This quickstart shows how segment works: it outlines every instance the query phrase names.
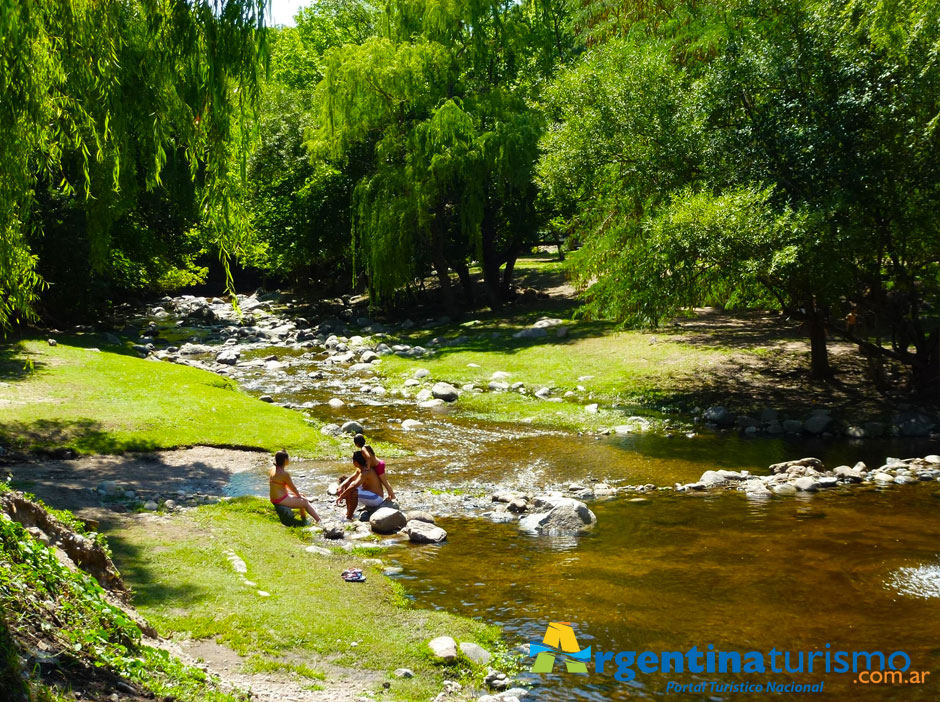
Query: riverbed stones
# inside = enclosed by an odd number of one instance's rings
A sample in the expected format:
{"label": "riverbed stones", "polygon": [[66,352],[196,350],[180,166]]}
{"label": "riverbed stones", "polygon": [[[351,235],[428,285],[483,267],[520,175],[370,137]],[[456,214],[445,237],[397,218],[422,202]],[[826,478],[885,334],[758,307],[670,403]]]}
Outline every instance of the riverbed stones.
{"label": "riverbed stones", "polygon": [[196,355],[212,353],[214,351],[213,347],[207,345],[191,343],[185,343],[180,348],[178,352],[181,355]]}
{"label": "riverbed stones", "polygon": [[491,653],[482,647],[475,643],[469,642],[459,642],[459,650],[462,655],[473,663],[480,666],[484,666],[489,664],[493,657]]}
{"label": "riverbed stones", "polygon": [[818,481],[811,477],[805,476],[795,479],[792,484],[801,492],[816,492],[820,486]]}
{"label": "riverbed stones", "polygon": [[419,428],[424,426],[423,422],[413,419],[407,419],[401,422],[401,428],[405,430],[411,430]]}
{"label": "riverbed stones", "polygon": [[458,390],[452,385],[445,382],[438,382],[433,385],[431,392],[434,398],[442,400],[446,402],[455,402],[459,396]]}
{"label": "riverbed stones", "polygon": [[449,664],[456,662],[458,654],[456,641],[452,637],[446,636],[441,636],[429,641],[428,646],[435,662]]}
{"label": "riverbed stones", "polygon": [[877,483],[886,484],[895,482],[895,477],[889,473],[881,471],[878,471],[872,476],[872,480]]}
{"label": "riverbed stones", "polygon": [[322,426],[320,430],[322,435],[329,436],[337,436],[342,433],[341,427],[334,423],[329,423]]}
{"label": "riverbed stones", "polygon": [[727,478],[723,476],[717,471],[708,470],[703,473],[698,482],[706,488],[711,488],[723,486],[728,482]]}
{"label": "riverbed stones", "polygon": [[337,398],[331,398],[327,403],[331,408],[335,409],[339,409],[345,406],[345,402],[341,399]]}
{"label": "riverbed stones", "polygon": [[823,468],[823,464],[820,459],[813,457],[806,457],[804,458],[773,464],[769,467],[773,474],[779,474],[791,472],[791,468],[812,468],[820,472]]}
{"label": "riverbed stones", "polygon": [[706,422],[722,427],[731,427],[734,423],[734,416],[727,408],[720,406],[716,406],[705,409],[704,418]]}
{"label": "riverbed stones", "polygon": [[343,433],[350,434],[359,434],[363,433],[364,429],[362,425],[358,421],[351,420],[342,424],[340,428]]}
{"label": "riverbed stones", "polygon": [[404,513],[400,510],[390,507],[381,507],[370,515],[369,522],[371,527],[374,532],[380,534],[392,534],[401,530],[407,523],[407,519]]}
{"label": "riverbed stones", "polygon": [[440,407],[446,404],[444,400],[437,398],[432,398],[418,403],[418,407],[422,409],[431,409],[435,408]]}
{"label": "riverbed stones", "polygon": [[534,500],[534,512],[521,518],[519,522],[519,528],[526,533],[549,535],[574,534],[584,533],[596,523],[596,517],[586,504],[576,499],[564,497],[547,497]]}
{"label": "riverbed stones", "polygon": [[496,380],[491,380],[488,384],[488,390],[498,392],[508,391],[510,387],[508,383]]}
{"label": "riverbed stones", "polygon": [[840,466],[833,469],[833,473],[837,478],[850,483],[860,483],[863,479],[863,475],[858,469],[847,466]]}
{"label": "riverbed stones", "polygon": [[794,485],[790,483],[781,483],[777,484],[773,484],[770,489],[776,494],[782,496],[790,496],[795,495],[798,491]]}
{"label": "riverbed stones", "polygon": [[435,524],[435,518],[428,512],[417,510],[413,510],[405,513],[405,515],[408,521],[422,521],[431,524]]}
{"label": "riverbed stones", "polygon": [[820,414],[815,414],[805,420],[803,429],[808,433],[814,435],[819,435],[826,431],[830,426],[833,420],[828,415]]}
{"label": "riverbed stones", "polygon": [[218,353],[215,358],[216,362],[226,365],[235,365],[240,358],[240,350],[230,348],[226,348]]}
{"label": "riverbed stones", "polygon": [[322,534],[324,538],[332,540],[345,539],[345,530],[342,524],[335,522],[324,522],[322,525]]}
{"label": "riverbed stones", "polygon": [[409,537],[409,541],[413,543],[420,544],[441,543],[447,539],[447,532],[443,529],[431,523],[419,520],[409,520],[401,531]]}

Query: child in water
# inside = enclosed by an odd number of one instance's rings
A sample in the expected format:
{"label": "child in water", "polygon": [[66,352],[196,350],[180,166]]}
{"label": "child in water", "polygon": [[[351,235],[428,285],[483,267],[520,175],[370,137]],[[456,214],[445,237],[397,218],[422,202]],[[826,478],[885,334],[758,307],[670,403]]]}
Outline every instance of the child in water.
{"label": "child in water", "polygon": [[270,501],[275,505],[280,505],[295,509],[300,509],[302,514],[306,513],[318,524],[321,520],[317,513],[307,498],[298,491],[286,469],[290,462],[289,457],[286,451],[282,450],[275,453],[275,466],[269,470],[269,481]]}

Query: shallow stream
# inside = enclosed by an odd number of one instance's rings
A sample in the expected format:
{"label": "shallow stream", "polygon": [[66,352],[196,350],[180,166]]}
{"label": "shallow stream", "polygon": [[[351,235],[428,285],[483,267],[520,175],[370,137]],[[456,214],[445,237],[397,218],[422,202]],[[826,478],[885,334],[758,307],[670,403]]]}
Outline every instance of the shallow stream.
{"label": "shallow stream", "polygon": [[[821,698],[837,700],[940,700],[940,483],[930,482],[887,487],[857,486],[750,502],[741,494],[649,492],[590,503],[599,521],[591,533],[577,538],[534,537],[520,533],[515,524],[501,524],[453,511],[438,520],[450,535],[445,545],[395,548],[386,557],[404,568],[401,580],[418,606],[442,608],[502,626],[511,645],[541,640],[548,622],[572,622],[579,644],[596,652],[707,650],[763,652],[769,668],[771,648],[790,652],[792,666],[799,651],[904,651],[914,670],[932,671],[925,684],[862,684],[853,673],[774,674],[638,673],[633,681],[617,681],[613,662],[603,674],[567,674],[559,660],[552,675],[523,674],[540,700],[614,700],[665,696],[668,682],[824,682]],[[862,460],[877,467],[887,456],[908,457],[940,452],[936,442],[912,439],[867,441],[743,438],[736,434],[665,437],[656,433],[600,438],[543,430],[527,425],[493,425],[454,416],[451,412],[418,410],[413,402],[358,390],[370,380],[352,381],[338,373],[313,380],[306,375],[317,354],[278,348],[242,355],[245,360],[272,352],[294,364],[258,365],[235,376],[246,390],[298,406],[320,421],[360,420],[371,438],[398,443],[413,455],[387,461],[392,485],[433,495],[437,492],[473,496],[477,508],[494,488],[540,489],[570,482],[668,486],[695,481],[706,469],[727,468],[765,474],[770,463],[815,455],[830,466]],[[348,468],[336,462],[306,462],[297,465],[303,482],[316,490]],[[754,693],[706,691],[671,694],[676,699],[703,700],[761,699]],[[247,475],[235,492],[261,491],[263,483]],[[418,417],[425,425],[405,432],[397,421]],[[338,395],[347,405],[335,411],[325,403]]]}

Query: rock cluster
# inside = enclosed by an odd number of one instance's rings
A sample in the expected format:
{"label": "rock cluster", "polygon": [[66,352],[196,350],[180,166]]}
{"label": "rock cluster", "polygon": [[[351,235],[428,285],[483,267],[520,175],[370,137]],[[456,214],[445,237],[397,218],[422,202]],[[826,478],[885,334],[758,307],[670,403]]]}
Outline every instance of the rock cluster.
{"label": "rock cluster", "polygon": [[721,429],[735,429],[747,434],[829,436],[843,436],[855,439],[889,436],[912,437],[926,437],[937,431],[940,424],[938,417],[915,411],[898,412],[888,421],[871,421],[852,423],[834,418],[830,410],[822,408],[811,411],[806,417],[784,417],[776,410],[770,408],[764,409],[757,418],[743,414],[736,415],[723,406],[712,406],[701,412],[700,418],[707,425]]}
{"label": "rock cluster", "polygon": [[827,470],[820,459],[812,457],[778,463],[770,466],[771,474],[763,476],[750,475],[749,471],[711,470],[705,471],[697,482],[676,486],[676,490],[682,492],[694,490],[732,489],[744,492],[748,498],[766,498],[776,495],[786,496],[801,493],[811,493],[826,489],[857,484],[871,484],[880,485],[913,483],[923,481],[940,481],[940,455],[930,455],[923,458],[887,458],[885,464],[877,468],[870,468],[860,461],[853,466],[844,465]]}

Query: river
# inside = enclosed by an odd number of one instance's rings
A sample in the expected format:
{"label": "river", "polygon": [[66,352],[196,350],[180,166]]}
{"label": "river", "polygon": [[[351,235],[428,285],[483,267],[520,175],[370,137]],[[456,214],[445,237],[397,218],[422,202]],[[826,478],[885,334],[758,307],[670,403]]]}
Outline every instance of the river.
{"label": "river", "polygon": [[[636,664],[623,667],[618,681],[614,662],[602,673],[568,674],[559,661],[551,675],[522,674],[539,700],[613,700],[669,697],[686,700],[760,699],[768,693],[719,691],[708,683],[824,683],[818,698],[837,700],[938,700],[940,685],[940,484],[928,482],[887,487],[862,485],[755,501],[736,493],[654,491],[590,503],[598,521],[592,532],[580,537],[529,536],[512,524],[499,524],[452,509],[437,521],[451,536],[442,546],[409,546],[390,550],[385,560],[403,567],[400,578],[416,606],[445,609],[501,626],[511,646],[541,639],[549,622],[571,622],[580,645],[596,652],[685,652],[691,649],[764,653],[767,673],[641,672]],[[490,490],[503,487],[535,491],[551,485],[602,480],[608,483],[665,486],[695,481],[707,468],[745,469],[764,475],[770,463],[813,455],[831,466],[863,460],[876,467],[888,456],[907,457],[939,452],[930,440],[809,440],[703,433],[691,438],[646,434],[598,438],[508,424],[492,425],[462,418],[450,411],[422,412],[419,431],[403,431],[400,420],[420,415],[412,402],[359,389],[366,383],[327,369],[320,379],[307,374],[319,356],[315,351],[279,347],[243,353],[243,362],[275,353],[288,363],[247,365],[235,375],[246,392],[272,394],[324,422],[353,418],[364,422],[370,438],[396,442],[412,455],[387,461],[393,485],[425,492],[432,505],[435,491],[468,496],[468,513],[486,503]],[[933,672],[924,684],[863,684],[855,673],[820,672],[821,656],[813,673],[771,672],[771,649],[789,653],[792,668],[799,652],[905,652],[913,669]],[[302,481],[318,490],[343,467],[333,462],[309,462],[301,467]],[[670,684],[706,683],[704,692],[666,693]],[[347,406],[334,410],[325,403],[339,393]]]}

